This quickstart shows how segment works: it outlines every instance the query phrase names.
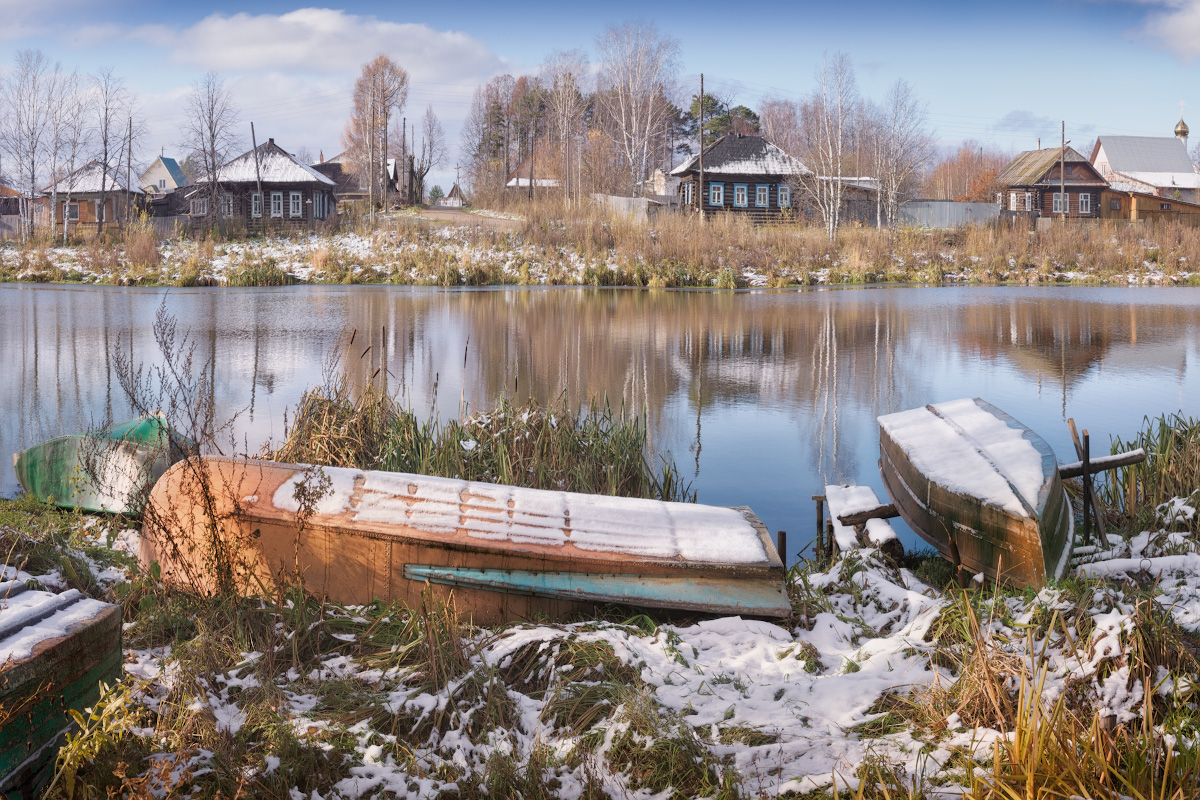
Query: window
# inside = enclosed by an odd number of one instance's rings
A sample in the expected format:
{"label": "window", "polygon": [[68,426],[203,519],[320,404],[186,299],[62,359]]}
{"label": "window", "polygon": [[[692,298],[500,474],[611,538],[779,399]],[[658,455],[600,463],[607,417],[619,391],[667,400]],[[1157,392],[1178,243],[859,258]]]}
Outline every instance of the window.
{"label": "window", "polygon": [[329,194],[326,192],[314,192],[314,218],[322,220],[329,216]]}
{"label": "window", "polygon": [[302,193],[298,191],[291,191],[289,197],[289,216],[293,218],[301,217],[303,209],[302,202]]}
{"label": "window", "polygon": [[682,185],[683,192],[682,203],[686,206],[690,206],[693,202],[693,184],[690,182]]}
{"label": "window", "polygon": [[1028,192],[1025,192],[1024,199],[1024,211],[1032,211],[1032,193]]}
{"label": "window", "polygon": [[256,192],[251,194],[251,213],[253,218],[262,218],[262,195]]}
{"label": "window", "polygon": [[1160,210],[1169,211],[1173,208],[1170,203],[1160,203]]}
{"label": "window", "polygon": [[64,218],[69,221],[79,221],[79,207],[78,203],[64,203]]}
{"label": "window", "polygon": [[208,198],[204,197],[200,197],[198,198],[193,198],[190,202],[190,211],[192,216],[206,216],[208,212]]}
{"label": "window", "polygon": [[274,218],[281,218],[283,215],[283,192],[272,192],[270,196],[270,216]]}
{"label": "window", "polygon": [[[1052,209],[1052,213],[1064,213],[1063,208],[1063,194],[1057,192],[1053,193]],[[1069,209],[1069,193],[1067,196],[1066,194],[1068,207]]]}
{"label": "window", "polygon": [[790,207],[790,186],[786,184],[779,184],[777,191],[777,201],[780,208]]}
{"label": "window", "polygon": [[234,203],[232,194],[223,194],[221,202],[221,215],[226,218],[232,218],[234,211]]}
{"label": "window", "polygon": [[724,183],[710,183],[710,191],[709,204],[715,206],[720,206],[724,204]]}
{"label": "window", "polygon": [[758,207],[765,208],[769,206],[769,195],[770,189],[769,185],[756,185],[755,206]]}
{"label": "window", "polygon": [[1113,197],[1110,201],[1110,210],[1119,211],[1122,207],[1122,203],[1121,198],[1117,197]]}
{"label": "window", "polygon": [[1016,192],[1010,192],[1010,210],[1014,211],[1019,210],[1017,205],[1018,201],[1018,196]]}
{"label": "window", "polygon": [[165,189],[166,185],[166,180],[164,179],[160,179],[158,183],[159,190],[160,189]]}
{"label": "window", "polygon": [[1079,213],[1082,215],[1091,213],[1091,193],[1083,193],[1079,195]]}
{"label": "window", "polygon": [[733,205],[736,207],[744,207],[748,206],[748,184],[734,184],[734,200]]}

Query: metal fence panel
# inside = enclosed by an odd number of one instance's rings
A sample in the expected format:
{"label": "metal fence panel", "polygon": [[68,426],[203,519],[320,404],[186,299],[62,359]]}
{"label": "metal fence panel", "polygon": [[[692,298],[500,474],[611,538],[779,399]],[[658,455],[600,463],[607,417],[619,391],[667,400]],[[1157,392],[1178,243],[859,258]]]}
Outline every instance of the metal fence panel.
{"label": "metal fence panel", "polygon": [[899,210],[899,226],[907,227],[950,228],[974,224],[993,224],[1000,216],[1001,206],[997,203],[976,203],[930,200],[916,200],[902,203]]}

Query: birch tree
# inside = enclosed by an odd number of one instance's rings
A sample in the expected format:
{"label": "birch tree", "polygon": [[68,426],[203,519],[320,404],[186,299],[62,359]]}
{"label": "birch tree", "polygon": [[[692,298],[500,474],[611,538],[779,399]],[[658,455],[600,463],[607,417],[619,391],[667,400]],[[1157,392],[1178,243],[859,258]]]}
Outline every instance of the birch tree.
{"label": "birch tree", "polygon": [[898,218],[898,209],[902,196],[908,193],[932,157],[934,145],[927,124],[927,108],[906,81],[899,79],[890,88],[875,117],[876,164],[885,221],[891,227],[895,228]]}
{"label": "birch tree", "polygon": [[611,129],[628,171],[632,191],[637,194],[651,166],[656,142],[667,128],[673,107],[667,98],[675,92],[674,82],[678,71],[678,41],[659,33],[655,25],[639,22],[610,26],[597,42],[600,59],[597,93],[599,105]]}
{"label": "birch tree", "polygon": [[102,233],[105,220],[105,205],[109,187],[109,169],[119,173],[126,164],[127,153],[131,146],[133,106],[133,100],[122,79],[116,76],[112,69],[105,67],[92,77],[93,97],[94,134],[98,160],[101,166],[101,184],[97,212],[97,234]]}
{"label": "birch tree", "polygon": [[[50,207],[52,229],[56,231],[58,207],[58,187],[63,177],[73,175],[84,159],[90,136],[89,120],[91,112],[92,96],[77,72],[65,73],[60,70],[55,82],[50,125],[51,133],[50,168],[53,184]],[[65,245],[68,239],[69,227],[68,211],[73,188],[73,181],[69,181],[66,186],[62,237]]]}
{"label": "birch tree", "polygon": [[551,130],[550,134],[556,142],[558,148],[557,159],[568,205],[572,202],[575,189],[572,164],[579,158],[579,136],[582,131],[583,116],[587,106],[583,91],[583,83],[588,71],[587,55],[580,50],[559,50],[550,54],[543,63],[541,69],[541,81],[545,90]]}
{"label": "birch tree", "polygon": [[416,155],[413,173],[417,201],[425,197],[425,181],[431,169],[444,163],[447,151],[444,131],[439,120],[430,105],[424,115],[422,122],[422,140]]}
{"label": "birch tree", "polygon": [[801,108],[801,131],[803,159],[814,173],[800,182],[800,186],[822,218],[829,241],[835,240],[840,225],[847,151],[853,117],[859,100],[854,70],[849,56],[843,53],[824,56],[816,75],[817,87]]}
{"label": "birch tree", "polygon": [[390,120],[403,109],[407,99],[409,84],[409,74],[393,60],[382,54],[364,65],[353,91],[353,111],[342,136],[343,143],[351,152],[352,160],[359,172],[360,178],[365,178],[372,212],[377,199],[383,203],[388,146],[388,130]]}
{"label": "birch tree", "polygon": [[186,117],[182,127],[184,138],[182,146],[199,157],[200,182],[206,182],[209,219],[215,218],[219,230],[224,234],[225,229],[224,216],[220,207],[220,169],[229,159],[239,140],[235,132],[238,119],[238,110],[225,83],[215,71],[210,71],[193,85],[186,104]]}
{"label": "birch tree", "polygon": [[58,70],[40,50],[23,50],[18,53],[14,67],[0,87],[0,108],[4,109],[0,125],[0,143],[15,164],[18,187],[22,192],[19,209],[24,220],[21,227],[23,238],[33,234],[33,207],[32,198],[38,189],[40,167],[48,149],[56,74]]}

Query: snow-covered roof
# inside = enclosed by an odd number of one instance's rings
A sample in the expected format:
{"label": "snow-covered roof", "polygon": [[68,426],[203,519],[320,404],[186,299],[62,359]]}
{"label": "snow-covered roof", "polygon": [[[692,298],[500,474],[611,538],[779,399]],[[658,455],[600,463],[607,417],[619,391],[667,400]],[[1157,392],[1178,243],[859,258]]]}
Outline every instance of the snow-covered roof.
{"label": "snow-covered roof", "polygon": [[[44,188],[42,194],[50,194],[56,192],[62,194],[69,192],[79,194],[107,192],[119,189],[140,195],[145,193],[138,187],[128,188],[120,170],[104,169],[99,161],[93,160],[57,182]],[[107,172],[107,178],[103,177]]]}
{"label": "snow-covered roof", "polygon": [[1117,179],[1124,178],[1134,182],[1159,188],[1170,189],[1178,188],[1183,189],[1191,189],[1200,188],[1200,174],[1193,172],[1152,172],[1132,171],[1130,172],[1115,172],[1114,175]]}
{"label": "snow-covered roof", "polygon": [[[731,175],[802,175],[810,172],[804,164],[761,136],[732,134],[720,138],[704,150],[704,173]],[[671,171],[671,175],[680,176],[699,171],[699,157],[698,153]]]}
{"label": "snow-covered roof", "polygon": [[1096,156],[1102,148],[1105,160],[1112,171],[1128,174],[1135,172],[1166,173],[1192,172],[1193,168],[1183,140],[1175,137],[1119,136],[1101,136],[1097,143]]}
{"label": "snow-covered roof", "polygon": [[[254,183],[260,179],[265,183],[307,183],[334,186],[335,182],[309,166],[304,164],[275,144],[272,138],[265,143],[228,162],[218,170],[218,182],[223,183]],[[207,179],[201,178],[196,183],[208,183]],[[259,153],[256,171],[255,152]]]}

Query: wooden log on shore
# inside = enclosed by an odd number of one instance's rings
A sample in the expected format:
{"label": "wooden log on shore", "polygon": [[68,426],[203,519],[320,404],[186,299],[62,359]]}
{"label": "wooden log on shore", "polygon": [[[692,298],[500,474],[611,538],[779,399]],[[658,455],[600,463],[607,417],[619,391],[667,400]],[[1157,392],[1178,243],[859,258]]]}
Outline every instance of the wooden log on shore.
{"label": "wooden log on shore", "polygon": [[863,524],[872,519],[888,519],[900,516],[899,512],[894,504],[888,503],[870,509],[839,515],[838,520],[844,525],[855,526]]}
{"label": "wooden log on shore", "polygon": [[[1146,460],[1146,454],[1142,448],[1136,450],[1109,456],[1089,460],[1089,473],[1094,474],[1098,472],[1114,469],[1140,463]],[[1061,465],[1058,470],[1061,479],[1068,479],[1082,476],[1084,471],[1083,461]]]}

